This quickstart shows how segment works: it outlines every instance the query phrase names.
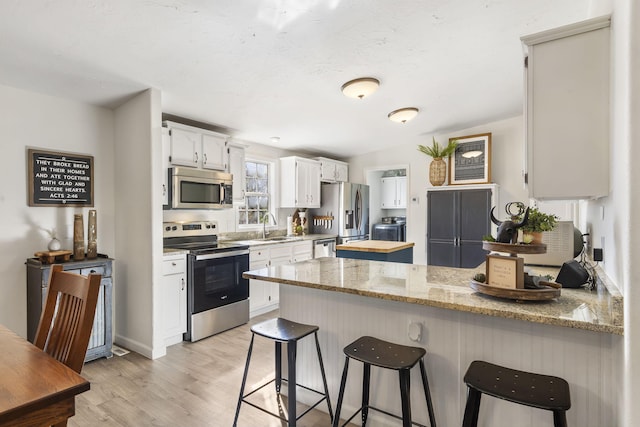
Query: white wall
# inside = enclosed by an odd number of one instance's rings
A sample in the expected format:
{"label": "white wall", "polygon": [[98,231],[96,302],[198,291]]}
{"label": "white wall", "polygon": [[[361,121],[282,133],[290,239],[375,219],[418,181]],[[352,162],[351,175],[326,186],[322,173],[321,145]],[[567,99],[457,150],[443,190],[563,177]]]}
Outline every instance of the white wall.
{"label": "white wall", "polygon": [[[426,191],[431,185],[428,178],[428,169],[431,158],[419,152],[415,144],[400,144],[395,147],[350,158],[350,180],[356,182],[366,182],[367,170],[384,169],[393,169],[395,165],[409,165],[407,172],[408,181],[407,232],[407,241],[415,242],[414,255],[414,263],[426,265]],[[510,201],[528,201],[528,195],[522,183],[522,171],[524,151],[524,139],[523,116],[511,118],[457,131],[453,133],[434,135],[438,142],[447,143],[449,138],[482,133],[492,133],[492,181],[499,184],[500,192],[499,198],[501,206]],[[425,135],[424,144],[429,144],[433,135]],[[417,197],[417,202],[410,201]]]}
{"label": "white wall", "polygon": [[160,305],[156,300],[159,296],[155,289],[160,280],[161,272],[160,268],[162,247],[160,213],[162,204],[160,191],[162,179],[159,168],[161,164],[160,95],[157,90],[151,89],[140,94],[115,110],[115,143],[116,157],[115,182],[117,190],[114,199],[116,210],[116,245],[119,257],[116,261],[114,288],[115,310],[115,342],[151,358],[163,355],[165,350],[160,330],[154,331],[159,321],[153,321],[162,314],[158,312]]}
{"label": "white wall", "polygon": [[635,24],[640,18],[640,7],[635,0],[596,1],[594,15],[612,12],[611,118],[610,141],[611,170],[610,175],[611,187],[609,197],[587,203],[587,222],[591,228],[593,247],[602,247],[604,254],[603,268],[624,295],[624,326],[625,330],[623,356],[620,362],[626,368],[623,375],[619,409],[624,416],[621,426],[629,427],[640,425],[640,408],[634,401],[640,382],[640,312],[635,309],[640,299],[640,263],[640,221],[637,214],[640,210],[640,169],[634,164],[640,153],[640,31]]}
{"label": "white wall", "polygon": [[94,206],[98,216],[98,251],[115,257],[114,207],[113,203],[114,191],[113,172],[114,168],[113,131],[114,116],[112,111],[64,99],[47,96],[0,85],[0,128],[2,132],[2,169],[0,183],[0,305],[0,323],[26,337],[26,273],[25,260],[38,251],[47,250],[49,238],[44,229],[56,228],[64,249],[72,250],[73,218],[74,213],[83,213],[86,219],[88,208],[72,207],[29,207],[27,201],[27,147],[35,147],[55,151],[65,151],[94,156],[94,183],[95,201]]}

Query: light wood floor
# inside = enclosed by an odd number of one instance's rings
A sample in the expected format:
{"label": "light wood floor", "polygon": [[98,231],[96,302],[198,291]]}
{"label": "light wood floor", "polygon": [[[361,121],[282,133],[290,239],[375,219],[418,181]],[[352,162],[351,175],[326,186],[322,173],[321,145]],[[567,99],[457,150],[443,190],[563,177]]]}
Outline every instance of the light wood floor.
{"label": "light wood floor", "polygon": [[[232,426],[247,351],[251,336],[250,325],[278,315],[276,311],[255,318],[248,324],[194,343],[181,343],[168,348],[166,356],[152,361],[133,352],[121,357],[115,356],[110,359],[101,359],[86,363],[81,374],[91,382],[91,390],[80,395],[76,400],[76,415],[69,420],[69,426],[225,426]],[[273,343],[263,339],[255,339],[253,356],[246,388],[273,378]],[[248,405],[243,403],[237,427],[279,427],[287,424]],[[331,426],[328,413],[314,410],[299,420],[298,425],[306,427],[322,427]],[[259,401],[263,400],[273,412],[279,412],[273,387],[266,387],[264,393],[256,396]],[[281,409],[286,411],[286,396]]]}

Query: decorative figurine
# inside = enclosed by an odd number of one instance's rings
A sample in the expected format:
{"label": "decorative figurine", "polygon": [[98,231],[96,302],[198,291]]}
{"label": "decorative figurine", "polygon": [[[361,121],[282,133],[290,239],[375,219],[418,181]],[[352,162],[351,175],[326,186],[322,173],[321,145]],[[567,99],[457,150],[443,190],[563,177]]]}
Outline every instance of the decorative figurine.
{"label": "decorative figurine", "polygon": [[[492,222],[498,226],[496,242],[516,244],[518,237],[518,229],[524,226],[527,222],[529,214],[529,207],[527,207],[523,218],[518,224],[512,220],[500,221],[496,219],[493,212],[495,208],[493,206],[490,213]],[[511,203],[507,204],[507,209],[509,209]],[[511,214],[508,210],[506,211]]]}

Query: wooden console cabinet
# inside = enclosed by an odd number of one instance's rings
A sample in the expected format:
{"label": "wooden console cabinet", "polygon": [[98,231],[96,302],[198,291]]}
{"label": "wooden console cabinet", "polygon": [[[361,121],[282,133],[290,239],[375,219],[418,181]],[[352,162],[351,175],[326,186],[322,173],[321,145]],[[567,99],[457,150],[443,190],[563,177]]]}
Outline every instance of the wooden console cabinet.
{"label": "wooden console cabinet", "polygon": [[[91,260],[73,261],[61,263],[64,270],[83,275],[88,275],[92,273],[97,273],[102,275],[101,283],[92,332],[89,342],[85,362],[103,357],[111,357],[113,340],[112,323],[112,293],[113,289],[112,268],[113,259],[103,256]],[[27,267],[27,337],[30,342],[34,341],[43,306],[48,290],[48,286],[51,264],[44,264],[35,258],[29,258],[26,263]]]}

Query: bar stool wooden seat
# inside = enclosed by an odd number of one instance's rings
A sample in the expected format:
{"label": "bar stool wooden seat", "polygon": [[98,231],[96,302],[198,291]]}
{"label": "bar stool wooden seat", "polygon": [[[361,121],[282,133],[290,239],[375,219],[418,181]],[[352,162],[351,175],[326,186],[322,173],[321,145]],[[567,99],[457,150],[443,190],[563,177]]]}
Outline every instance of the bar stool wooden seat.
{"label": "bar stool wooden seat", "polygon": [[475,361],[470,364],[463,381],[468,385],[468,393],[463,422],[463,427],[477,427],[480,402],[482,393],[512,402],[553,412],[554,427],[567,427],[566,412],[571,407],[569,385],[563,378],[520,371],[481,361]]}
{"label": "bar stool wooden seat", "polygon": [[[318,326],[297,323],[283,318],[274,318],[255,325],[251,327],[252,336],[248,351],[245,368],[233,425],[235,427],[239,416],[241,406],[243,402],[287,422],[289,427],[296,427],[296,421],[326,399],[330,418],[333,422],[333,416],[319,342],[317,336]],[[275,378],[267,382],[246,395],[244,393],[251,358],[254,339],[256,335],[275,341]],[[324,392],[313,389],[296,383],[296,367],[297,341],[311,334],[314,334],[318,359],[324,387]],[[282,380],[287,382],[287,417],[269,411],[247,400],[248,397],[270,384],[275,382],[276,393],[280,394]],[[299,415],[296,414],[296,386],[301,387],[323,397]],[[281,369],[282,343],[287,343],[287,348],[288,378],[283,378]]]}
{"label": "bar stool wooden seat", "polygon": [[[347,425],[358,413],[362,413],[362,426],[366,425],[369,408],[403,421],[403,427],[408,427],[412,425],[422,426],[412,421],[410,399],[410,369],[419,363],[430,423],[430,427],[437,427],[424,363],[425,349],[418,347],[405,346],[385,341],[369,336],[363,336],[344,348],[345,362],[333,426],[338,427],[346,383],[349,360],[350,358],[364,363],[362,399],[362,406],[343,425]],[[402,413],[401,417],[370,405],[369,398],[371,366],[395,370],[399,372]]]}

